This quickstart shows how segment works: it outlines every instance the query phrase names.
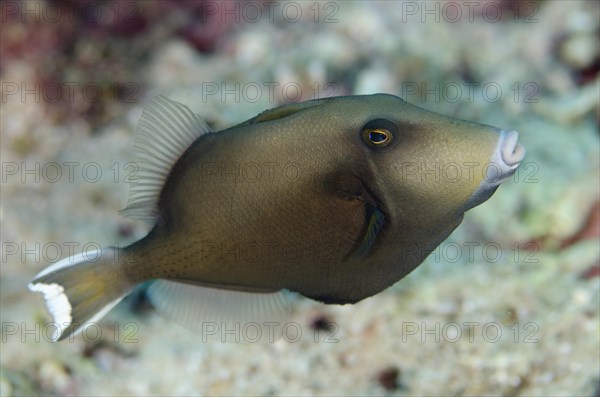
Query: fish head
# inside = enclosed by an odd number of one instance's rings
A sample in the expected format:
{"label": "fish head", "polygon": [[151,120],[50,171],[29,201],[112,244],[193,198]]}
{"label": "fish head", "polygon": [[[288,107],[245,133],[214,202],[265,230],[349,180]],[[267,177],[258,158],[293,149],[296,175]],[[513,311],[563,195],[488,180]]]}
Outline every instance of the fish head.
{"label": "fish head", "polygon": [[409,241],[428,241],[427,246],[436,246],[461,222],[465,211],[484,202],[493,194],[500,184],[514,173],[525,154],[525,149],[518,142],[518,133],[442,115],[412,105],[393,95],[376,94],[368,96],[348,97],[344,112],[345,118],[339,116],[340,139],[353,142],[354,154],[351,158],[353,173],[360,176],[380,207],[387,220],[395,230],[396,239],[403,238]]}
{"label": "fish head", "polygon": [[489,198],[501,183],[514,174],[525,154],[525,149],[518,142],[518,132],[504,130],[487,125],[461,120],[431,112],[410,104],[395,96],[383,94],[372,95],[370,107],[356,124],[361,126],[356,137],[382,183],[391,190],[392,194],[406,204],[410,202],[424,204],[431,203],[439,213],[461,213],[480,204]]}

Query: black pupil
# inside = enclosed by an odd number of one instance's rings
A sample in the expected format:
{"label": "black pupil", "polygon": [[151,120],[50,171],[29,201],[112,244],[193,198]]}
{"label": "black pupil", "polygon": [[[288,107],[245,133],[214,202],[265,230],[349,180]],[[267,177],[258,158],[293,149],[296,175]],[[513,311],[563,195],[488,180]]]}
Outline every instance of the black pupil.
{"label": "black pupil", "polygon": [[387,134],[377,131],[372,131],[369,135],[370,140],[374,143],[380,143],[385,141],[386,139],[387,141]]}

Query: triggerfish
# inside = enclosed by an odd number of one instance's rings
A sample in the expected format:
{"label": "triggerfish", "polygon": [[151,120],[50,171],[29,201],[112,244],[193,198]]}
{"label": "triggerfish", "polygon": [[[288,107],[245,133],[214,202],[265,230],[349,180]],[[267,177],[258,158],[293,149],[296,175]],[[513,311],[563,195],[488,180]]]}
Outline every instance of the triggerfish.
{"label": "triggerfish", "polygon": [[518,132],[448,117],[416,107],[391,94],[335,97],[285,105],[264,112],[236,126],[220,131],[211,131],[198,115],[182,104],[160,96],[150,101],[143,111],[134,142],[137,169],[125,214],[150,223],[150,233],[130,246],[88,251],[59,261],[35,276],[28,289],[42,293],[57,328],[53,340],[61,340],[81,330],[85,325],[98,320],[141,283],[155,279],[147,292],[157,309],[175,321],[197,330],[203,321],[265,321],[287,313],[293,295],[297,294],[329,304],[353,304],[386,289],[416,268],[462,221],[465,211],[486,201],[503,181],[513,174],[526,153],[518,142]]}

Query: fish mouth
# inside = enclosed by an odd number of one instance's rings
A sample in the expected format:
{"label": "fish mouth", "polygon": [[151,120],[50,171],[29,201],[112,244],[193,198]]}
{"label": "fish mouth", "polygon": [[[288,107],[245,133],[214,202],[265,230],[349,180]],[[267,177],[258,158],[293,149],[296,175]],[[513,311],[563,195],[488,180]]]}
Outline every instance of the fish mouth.
{"label": "fish mouth", "polygon": [[498,185],[505,179],[513,174],[525,156],[525,149],[518,141],[519,133],[514,130],[507,131],[502,129],[499,133],[499,138],[497,146],[492,156],[485,180],[490,184]]}
{"label": "fish mouth", "polygon": [[518,142],[519,133],[514,130],[498,130],[499,137],[498,142],[488,164],[486,177],[481,182],[477,189],[471,196],[465,206],[465,211],[478,205],[487,200],[495,191],[502,182],[514,174],[524,157],[526,152],[525,148]]}
{"label": "fish mouth", "polygon": [[507,131],[501,130],[500,135],[499,144],[497,150],[501,155],[502,161],[514,171],[525,156],[525,149],[518,141],[519,133],[513,130]]}

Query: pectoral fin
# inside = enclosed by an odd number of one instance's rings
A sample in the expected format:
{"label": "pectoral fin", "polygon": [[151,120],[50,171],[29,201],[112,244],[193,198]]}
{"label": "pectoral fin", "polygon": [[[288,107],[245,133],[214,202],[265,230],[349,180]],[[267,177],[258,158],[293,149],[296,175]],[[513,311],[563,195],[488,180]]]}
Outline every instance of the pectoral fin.
{"label": "pectoral fin", "polygon": [[366,226],[363,233],[363,236],[358,245],[351,255],[352,256],[358,259],[363,259],[368,255],[378,236],[385,222],[385,216],[376,206],[366,205],[366,210],[367,214],[366,219]]}
{"label": "pectoral fin", "polygon": [[353,258],[360,259],[367,257],[376,241],[385,223],[385,214],[380,208],[379,202],[373,193],[368,190],[358,176],[345,174],[335,178],[335,188],[338,195],[346,200],[353,201],[360,205],[362,211],[364,211],[364,223],[355,246],[348,256]]}

